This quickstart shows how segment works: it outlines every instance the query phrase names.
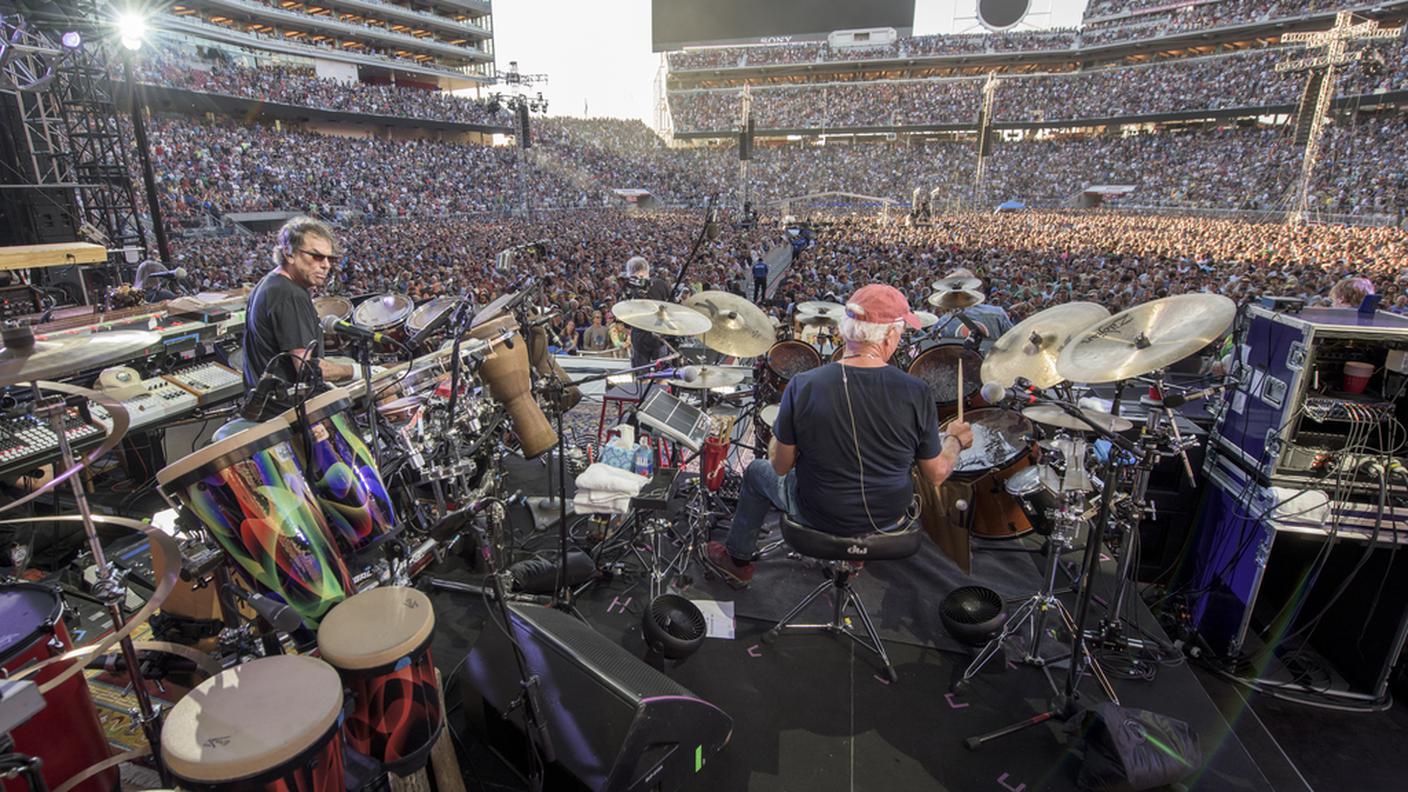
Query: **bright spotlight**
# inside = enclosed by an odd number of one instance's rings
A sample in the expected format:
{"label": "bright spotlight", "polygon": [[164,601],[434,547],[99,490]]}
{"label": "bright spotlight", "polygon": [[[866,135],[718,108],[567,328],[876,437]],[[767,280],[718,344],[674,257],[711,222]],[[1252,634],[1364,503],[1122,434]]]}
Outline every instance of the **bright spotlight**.
{"label": "bright spotlight", "polygon": [[82,41],[81,34],[77,31],[68,31],[62,34],[61,41],[62,46],[68,49],[77,49],[81,47]]}
{"label": "bright spotlight", "polygon": [[122,46],[129,50],[135,51],[141,48],[148,30],[147,20],[144,14],[131,10],[120,13],[117,18],[116,27]]}

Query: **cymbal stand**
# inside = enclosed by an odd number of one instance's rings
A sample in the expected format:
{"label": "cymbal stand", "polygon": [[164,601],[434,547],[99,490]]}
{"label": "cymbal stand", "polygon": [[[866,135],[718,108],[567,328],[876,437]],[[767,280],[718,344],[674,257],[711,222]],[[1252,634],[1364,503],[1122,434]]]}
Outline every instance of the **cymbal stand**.
{"label": "cymbal stand", "polygon": [[[69,480],[97,571],[92,593],[103,602],[114,630],[120,630],[126,625],[121,605],[126,596],[126,587],[121,573],[107,559],[97,532],[81,475],[72,475]],[[152,701],[138,656],[130,636],[124,636],[119,642],[130,682],[139,710],[132,715],[148,741],[155,766],[164,784],[172,783],[160,754],[160,710]],[[31,384],[35,416],[48,419],[59,448],[62,467],[56,474],[73,468],[76,462],[67,434],[68,404],[62,396],[44,396],[37,381]]]}

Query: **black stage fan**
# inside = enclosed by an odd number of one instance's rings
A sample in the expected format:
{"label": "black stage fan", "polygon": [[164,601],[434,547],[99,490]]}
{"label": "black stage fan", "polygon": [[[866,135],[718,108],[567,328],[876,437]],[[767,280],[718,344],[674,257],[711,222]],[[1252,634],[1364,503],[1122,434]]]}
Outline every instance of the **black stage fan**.
{"label": "black stage fan", "polygon": [[644,640],[652,653],[667,660],[682,661],[692,655],[701,646],[706,634],[706,623],[702,612],[692,601],[678,594],[663,594],[652,600],[642,615],[642,629]]}
{"label": "black stage fan", "polygon": [[974,585],[954,589],[940,604],[940,614],[942,623],[948,633],[956,640],[968,646],[979,647],[990,641],[1003,627],[1008,615],[1002,597],[991,588]]}

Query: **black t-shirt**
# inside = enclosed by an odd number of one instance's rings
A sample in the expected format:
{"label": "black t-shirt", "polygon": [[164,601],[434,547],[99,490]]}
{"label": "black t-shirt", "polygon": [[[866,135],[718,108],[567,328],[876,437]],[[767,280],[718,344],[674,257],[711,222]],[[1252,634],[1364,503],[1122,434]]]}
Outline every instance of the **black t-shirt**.
{"label": "black t-shirt", "polygon": [[[797,494],[802,520],[818,530],[845,535],[856,535],[890,527],[902,517],[913,497],[911,470],[916,460],[931,459],[941,452],[936,407],[927,384],[893,366],[866,368],[831,363],[792,377],[784,391],[773,431],[779,442],[797,446]],[[864,502],[862,498],[861,462],[864,474]]]}
{"label": "black t-shirt", "polygon": [[[663,343],[658,335],[632,327],[631,334],[632,356],[632,367],[646,365],[662,356]],[[642,298],[670,302],[672,296],[670,287],[662,278],[652,278]]]}
{"label": "black t-shirt", "polygon": [[[247,389],[253,389],[271,360],[280,353],[296,349],[311,349],[313,357],[321,357],[322,329],[309,292],[282,274],[271,272],[259,282],[251,293],[247,303],[243,348],[244,354],[243,377]],[[292,360],[286,358],[279,361],[271,371],[289,382],[295,382],[296,372]]]}

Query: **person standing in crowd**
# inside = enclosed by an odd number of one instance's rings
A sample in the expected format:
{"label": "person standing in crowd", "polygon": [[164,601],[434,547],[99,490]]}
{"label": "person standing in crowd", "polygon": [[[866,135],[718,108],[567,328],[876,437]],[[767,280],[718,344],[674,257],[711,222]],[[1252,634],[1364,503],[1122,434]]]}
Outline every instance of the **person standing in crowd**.
{"label": "person standing in crowd", "polygon": [[[672,300],[670,286],[660,277],[652,277],[650,263],[642,256],[634,256],[626,262],[624,274],[637,298],[668,302]],[[666,347],[665,342],[656,334],[633,327],[630,334],[631,350],[631,368],[637,368],[646,365],[664,356]]]}
{"label": "person standing in crowd", "polygon": [[753,282],[753,292],[752,301],[756,304],[761,304],[761,300],[766,296],[769,269],[768,265],[762,256],[758,254],[752,266]]}
{"label": "person standing in crowd", "polygon": [[599,352],[607,349],[612,345],[609,332],[602,322],[602,311],[594,310],[591,315],[591,324],[583,331],[583,350],[590,352]]}

